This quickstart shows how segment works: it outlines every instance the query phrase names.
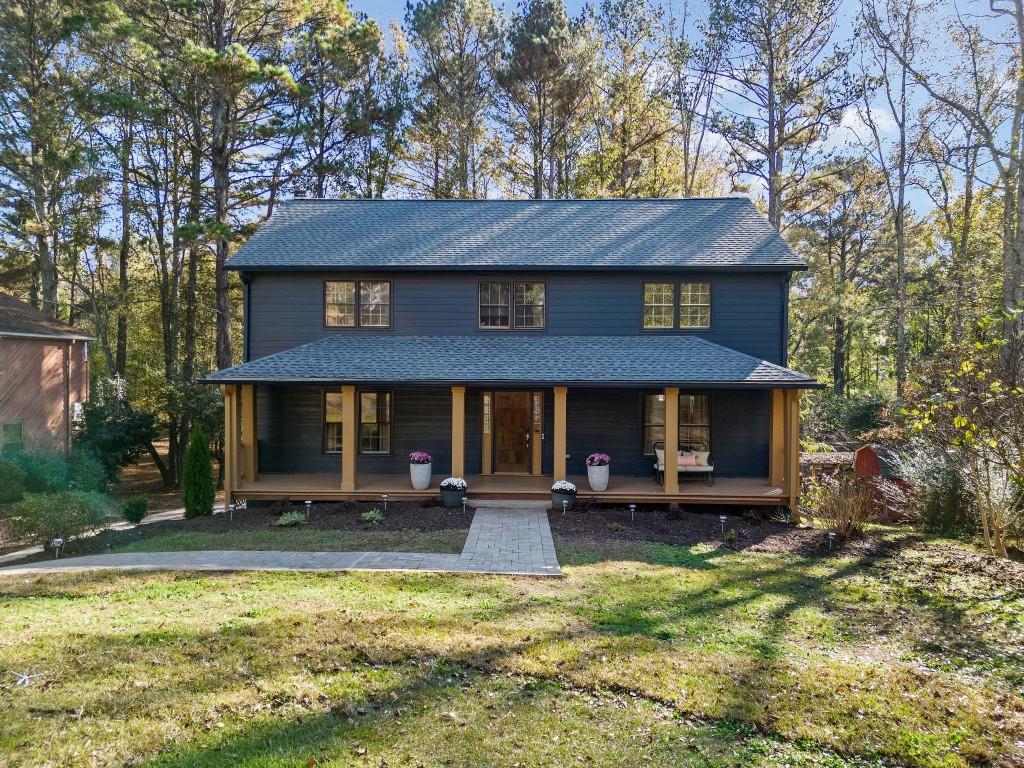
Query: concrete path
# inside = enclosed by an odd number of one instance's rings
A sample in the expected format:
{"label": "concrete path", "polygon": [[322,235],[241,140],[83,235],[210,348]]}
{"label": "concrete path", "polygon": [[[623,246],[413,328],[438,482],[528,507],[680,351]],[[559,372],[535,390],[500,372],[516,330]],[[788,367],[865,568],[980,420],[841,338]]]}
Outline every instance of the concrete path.
{"label": "concrete path", "polygon": [[[167,510],[147,515],[138,525],[143,525],[170,520],[184,519],[184,507]],[[15,562],[44,551],[42,546],[33,546],[0,555],[0,565],[11,562]],[[126,521],[121,520],[112,523],[105,528],[95,533],[99,533],[103,530],[126,530],[136,526]]]}
{"label": "concrete path", "polygon": [[562,575],[555,553],[546,512],[535,510],[481,509],[476,510],[462,554],[457,554],[382,552],[200,551],[105,554],[43,561],[1,568],[0,575],[8,575],[103,569],[207,571],[287,570],[302,571],[329,571],[362,570],[486,573],[524,575]]}

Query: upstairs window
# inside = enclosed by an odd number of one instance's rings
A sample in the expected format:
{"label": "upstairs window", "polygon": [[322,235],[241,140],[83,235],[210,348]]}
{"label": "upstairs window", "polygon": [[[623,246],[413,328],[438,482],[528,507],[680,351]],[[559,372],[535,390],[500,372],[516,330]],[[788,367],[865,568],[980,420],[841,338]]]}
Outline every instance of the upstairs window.
{"label": "upstairs window", "polygon": [[661,282],[644,284],[643,329],[672,329],[674,325],[674,284]]}
{"label": "upstairs window", "polygon": [[702,329],[710,327],[710,319],[711,297],[710,284],[705,282],[688,282],[680,284],[680,316],[679,320],[680,328],[686,328]]}
{"label": "upstairs window", "polygon": [[360,281],[359,286],[360,307],[359,320],[360,327],[368,327],[386,328],[391,326],[391,312],[390,283],[386,281]]}
{"label": "upstairs window", "polygon": [[543,329],[545,325],[546,293],[544,282],[482,282],[479,288],[479,328],[484,329]]}
{"label": "upstairs window", "polygon": [[354,327],[356,323],[356,282],[328,281],[325,285],[325,325],[329,327]]}
{"label": "upstairs window", "polygon": [[391,284],[387,281],[326,281],[325,286],[325,327],[346,327],[387,328],[391,327]]}
{"label": "upstairs window", "polygon": [[[707,282],[683,282],[678,284],[670,282],[645,282],[643,286],[643,313],[642,326],[644,330],[699,329],[711,328],[711,284]],[[678,305],[678,320],[676,311]]]}

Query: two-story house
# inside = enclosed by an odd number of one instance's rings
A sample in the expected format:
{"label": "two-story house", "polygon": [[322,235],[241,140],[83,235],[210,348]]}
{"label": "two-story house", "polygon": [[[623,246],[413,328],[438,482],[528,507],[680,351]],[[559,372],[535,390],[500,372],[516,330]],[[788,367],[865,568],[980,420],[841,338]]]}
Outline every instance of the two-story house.
{"label": "two-story house", "polygon": [[[426,497],[448,474],[467,478],[471,497],[541,498],[555,479],[575,481],[582,495],[609,501],[795,505],[798,492],[799,393],[819,384],[786,367],[788,286],[792,272],[806,267],[746,198],[670,200],[530,201],[296,200],[285,203],[227,263],[244,282],[244,363],[206,377],[222,386],[225,404],[227,498],[369,499]],[[708,450],[715,479],[681,472],[655,472],[656,455],[676,457],[678,449]],[[599,451],[611,455],[611,482],[604,492],[591,492],[584,478],[586,455]],[[414,492],[409,482],[408,454],[414,450],[432,453],[434,477],[429,491]]]}

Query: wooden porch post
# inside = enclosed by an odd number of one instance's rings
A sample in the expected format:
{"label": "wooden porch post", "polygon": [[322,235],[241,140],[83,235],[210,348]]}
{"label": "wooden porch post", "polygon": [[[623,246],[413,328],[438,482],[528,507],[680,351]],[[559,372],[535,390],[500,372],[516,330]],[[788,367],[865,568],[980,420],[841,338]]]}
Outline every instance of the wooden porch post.
{"label": "wooden porch post", "polygon": [[354,491],[356,487],[356,462],[358,450],[357,429],[356,388],[352,385],[343,385],[342,390],[342,446],[341,491]]}
{"label": "wooden porch post", "polygon": [[451,393],[452,410],[451,425],[452,454],[451,465],[451,474],[456,477],[463,477],[465,472],[465,464],[464,460],[465,450],[465,386],[451,386]]}
{"label": "wooden porch post", "polygon": [[679,387],[665,387],[664,391],[665,401],[664,413],[665,417],[664,473],[664,490],[667,495],[675,495],[679,493],[677,460],[679,436]]}
{"label": "wooden porch post", "polygon": [[242,458],[241,467],[241,480],[251,482],[256,480],[258,464],[258,448],[256,422],[256,397],[254,385],[241,385],[241,454]]}
{"label": "wooden porch post", "polygon": [[554,432],[553,457],[554,481],[567,480],[566,454],[567,450],[567,386],[554,386]]}
{"label": "wooden porch post", "polygon": [[769,454],[769,482],[771,486],[783,487],[785,483],[786,453],[786,394],[784,390],[774,388],[771,392],[770,439]]}
{"label": "wooden porch post", "polygon": [[232,501],[234,486],[235,443],[234,435],[237,422],[234,416],[234,401],[235,385],[221,385],[224,409],[224,430],[222,446],[224,455],[223,472],[224,512],[228,511],[227,507]]}
{"label": "wooden porch post", "polygon": [[789,500],[789,505],[795,521],[800,523],[801,519],[799,512],[800,482],[800,444],[799,440],[800,428],[800,413],[799,408],[800,390],[795,389],[786,391],[787,412],[786,417],[786,477],[785,490]]}

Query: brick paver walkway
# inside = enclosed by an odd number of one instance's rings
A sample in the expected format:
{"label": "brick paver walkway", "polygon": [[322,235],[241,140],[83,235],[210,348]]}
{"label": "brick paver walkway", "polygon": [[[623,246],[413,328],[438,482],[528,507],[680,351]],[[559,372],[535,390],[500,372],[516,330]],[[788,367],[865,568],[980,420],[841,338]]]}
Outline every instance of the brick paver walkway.
{"label": "brick paver walkway", "polygon": [[323,571],[368,570],[485,573],[528,575],[561,575],[554,548],[546,512],[538,510],[523,510],[480,508],[475,513],[462,554],[376,552],[202,551],[117,553],[50,560],[0,568],[0,575],[102,569],[167,570],[207,570],[220,571],[265,570]]}

